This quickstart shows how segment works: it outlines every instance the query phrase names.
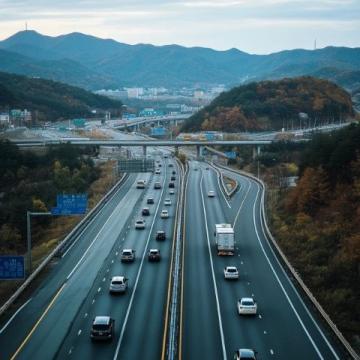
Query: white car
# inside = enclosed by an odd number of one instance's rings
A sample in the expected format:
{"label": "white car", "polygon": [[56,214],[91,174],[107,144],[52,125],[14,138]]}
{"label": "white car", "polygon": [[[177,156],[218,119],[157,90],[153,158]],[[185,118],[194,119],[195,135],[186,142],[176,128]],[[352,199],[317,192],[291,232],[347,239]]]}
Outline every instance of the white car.
{"label": "white car", "polygon": [[169,190],[169,195],[174,195],[175,193],[176,192],[172,189]]}
{"label": "white car", "polygon": [[233,266],[227,266],[224,270],[224,275],[225,279],[239,279],[239,273],[237,267]]}
{"label": "white car", "polygon": [[212,197],[211,198],[215,197],[215,191],[211,190],[209,191],[208,192],[208,197]]}
{"label": "white car", "polygon": [[256,356],[257,352],[255,350],[251,349],[240,349],[236,351],[234,355],[234,360],[256,360]]}
{"label": "white car", "polygon": [[126,277],[122,276],[113,276],[111,280],[109,290],[110,293],[116,292],[119,293],[125,293],[128,286],[128,280]]}
{"label": "white car", "polygon": [[253,298],[247,297],[243,297],[245,298],[242,298],[238,301],[237,306],[239,315],[256,315],[257,313],[257,304]]}
{"label": "white car", "polygon": [[161,170],[160,169],[156,169],[155,172],[155,174],[159,175],[160,173],[161,175]]}
{"label": "white car", "polygon": [[120,257],[122,262],[133,262],[135,259],[135,250],[131,249],[123,249]]}
{"label": "white car", "polygon": [[171,206],[171,200],[167,198],[164,200],[164,205],[167,206]]}
{"label": "white car", "polygon": [[161,218],[166,219],[164,218],[169,218],[169,214],[167,210],[162,210],[161,213]]}
{"label": "white car", "polygon": [[145,229],[145,220],[141,219],[140,219],[136,221],[135,224],[135,229]]}

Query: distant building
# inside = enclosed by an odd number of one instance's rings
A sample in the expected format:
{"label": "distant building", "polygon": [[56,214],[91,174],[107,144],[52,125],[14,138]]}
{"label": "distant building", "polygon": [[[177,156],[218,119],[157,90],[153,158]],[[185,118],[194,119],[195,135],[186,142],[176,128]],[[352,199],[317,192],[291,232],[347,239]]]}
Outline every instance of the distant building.
{"label": "distant building", "polygon": [[6,125],[10,123],[10,116],[8,112],[4,112],[0,113],[0,122],[2,125]]}
{"label": "distant building", "polygon": [[32,113],[26,109],[22,110],[18,109],[13,109],[11,110],[10,111],[10,121],[16,126],[21,126],[30,124],[32,120]]}
{"label": "distant building", "polygon": [[138,98],[144,94],[144,89],[142,88],[126,88],[128,98]]}

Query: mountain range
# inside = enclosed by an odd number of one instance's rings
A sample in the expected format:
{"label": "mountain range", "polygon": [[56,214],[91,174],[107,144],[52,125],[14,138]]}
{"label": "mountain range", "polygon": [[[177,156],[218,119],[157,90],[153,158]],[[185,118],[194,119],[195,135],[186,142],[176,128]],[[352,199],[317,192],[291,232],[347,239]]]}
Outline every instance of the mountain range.
{"label": "mountain range", "polygon": [[208,48],[196,47],[189,48],[177,45],[156,46],[147,44],[130,45],[109,39],[103,39],[79,33],[74,33],[52,37],[28,30],[19,32],[0,42],[0,71],[10,72],[35,77],[40,77],[68,83],[92,90],[104,88],[115,88],[126,86],[156,87],[161,86],[172,88],[187,86],[209,87],[218,84],[224,84],[229,87],[252,81],[304,75],[311,75],[333,80],[349,90],[360,88],[360,48],[331,47],[315,50],[288,50],[266,55],[253,55],[234,49],[219,51]]}

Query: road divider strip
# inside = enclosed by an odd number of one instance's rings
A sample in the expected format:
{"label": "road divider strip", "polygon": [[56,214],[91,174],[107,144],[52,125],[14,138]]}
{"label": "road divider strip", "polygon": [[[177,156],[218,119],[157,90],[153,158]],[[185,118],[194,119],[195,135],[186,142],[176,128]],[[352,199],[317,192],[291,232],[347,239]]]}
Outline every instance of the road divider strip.
{"label": "road divider strip", "polygon": [[[239,170],[232,169],[219,164],[215,165],[219,167],[246,177],[251,179],[260,185],[262,192],[260,204],[260,218],[265,230],[264,234],[272,245],[291,274],[296,280],[301,289],[307,296],[317,310],[336,336],[339,341],[351,357],[355,360],[360,360],[359,356],[337,327],[330,317],[325,311],[297,272],[293,267],[281,249],[276,240],[271,233],[267,223],[267,218],[265,208],[265,199],[266,185],[262,180],[249,173]],[[318,328],[322,336],[334,354],[334,351],[320,328]],[[305,304],[303,304],[308,313],[311,317],[316,326],[318,326],[308,310]],[[289,278],[290,285],[292,283]]]}

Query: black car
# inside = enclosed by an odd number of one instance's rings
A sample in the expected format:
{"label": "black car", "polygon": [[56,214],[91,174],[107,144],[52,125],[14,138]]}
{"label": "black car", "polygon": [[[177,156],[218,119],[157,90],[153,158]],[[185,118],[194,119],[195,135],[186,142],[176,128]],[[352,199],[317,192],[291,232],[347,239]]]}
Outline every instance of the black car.
{"label": "black car", "polygon": [[174,182],[170,182],[169,184],[169,188],[175,188],[175,183]]}
{"label": "black car", "polygon": [[108,316],[96,316],[94,320],[93,321],[92,327],[90,332],[90,336],[93,341],[96,340],[111,340],[114,336],[115,320]]}
{"label": "black car", "polygon": [[156,239],[157,241],[161,241],[166,240],[166,235],[165,231],[160,230],[158,231],[157,231],[156,235]]}
{"label": "black car", "polygon": [[171,181],[175,181],[176,179],[176,177],[175,176],[171,176]]}
{"label": "black car", "polygon": [[169,163],[168,167],[173,167],[173,164],[171,163]]}
{"label": "black car", "polygon": [[147,204],[154,204],[154,198],[150,197],[148,198],[147,199]]}
{"label": "black car", "polygon": [[176,171],[174,169],[172,172],[172,175],[176,175]]}
{"label": "black car", "polygon": [[149,208],[143,208],[142,211],[142,216],[149,216],[150,214]]}
{"label": "black car", "polygon": [[160,261],[161,257],[160,252],[160,250],[156,249],[150,249],[148,255],[148,260],[151,262],[156,262]]}

